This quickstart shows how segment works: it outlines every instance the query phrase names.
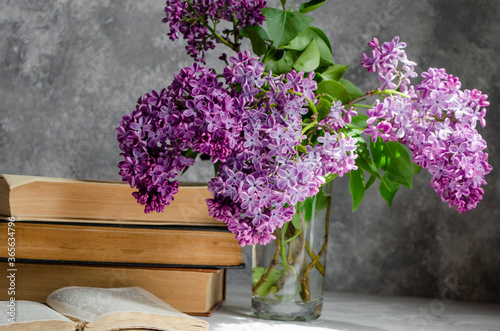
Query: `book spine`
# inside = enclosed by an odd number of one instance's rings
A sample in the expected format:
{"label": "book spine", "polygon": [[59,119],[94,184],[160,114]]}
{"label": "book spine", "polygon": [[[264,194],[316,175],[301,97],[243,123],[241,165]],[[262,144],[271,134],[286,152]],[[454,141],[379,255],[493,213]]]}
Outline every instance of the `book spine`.
{"label": "book spine", "polygon": [[[243,263],[242,251],[231,232],[196,229],[163,228],[110,226],[75,225],[46,223],[31,223],[17,222],[16,227],[16,259],[59,261],[84,264],[93,263],[108,263],[126,265],[140,264],[151,266],[180,266],[185,265],[206,267],[211,266],[224,267],[239,266]],[[0,222],[0,242],[8,242],[7,222]],[[7,258],[9,253],[6,245],[0,248],[0,257]]]}
{"label": "book spine", "polygon": [[[187,269],[165,268],[143,268],[88,265],[90,266],[46,264],[36,264],[17,262],[16,300],[26,300],[44,302],[47,296],[58,288],[69,286],[81,286],[107,288],[129,287],[138,286],[152,293],[156,296],[170,304],[175,308],[183,312],[195,315],[206,315],[211,313],[213,309],[222,303],[225,298],[226,271],[222,269]],[[8,289],[8,281],[5,277],[0,280],[0,286]],[[7,292],[0,292],[0,300],[6,300]]]}

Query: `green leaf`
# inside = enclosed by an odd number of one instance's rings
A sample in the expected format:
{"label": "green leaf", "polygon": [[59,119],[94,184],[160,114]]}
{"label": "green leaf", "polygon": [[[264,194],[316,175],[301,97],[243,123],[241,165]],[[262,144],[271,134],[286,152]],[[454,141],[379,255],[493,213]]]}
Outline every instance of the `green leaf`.
{"label": "green leaf", "polygon": [[285,53],[284,58],[285,62],[291,66],[293,66],[293,65],[300,56],[301,54],[302,53],[298,51],[289,50],[285,51]]}
{"label": "green leaf", "polygon": [[250,38],[249,31],[250,30],[252,30],[260,36],[263,40],[268,41],[272,41],[263,27],[259,25],[249,25],[242,28],[241,28],[239,32],[241,36],[248,38]]}
{"label": "green leaf", "polygon": [[322,185],[324,185],[330,182],[337,177],[338,177],[338,174],[332,174],[330,173],[324,176],[325,178],[325,184]]}
{"label": "green leaf", "polygon": [[359,168],[356,170],[349,171],[350,179],[349,185],[352,197],[353,203],[353,207],[352,211],[355,211],[358,207],[363,198],[365,190],[364,178],[364,174],[363,169]]}
{"label": "green leaf", "polygon": [[319,65],[320,60],[320,56],[318,46],[316,40],[312,38],[312,40],[305,50],[301,54],[298,58],[293,64],[293,68],[297,70],[297,71],[310,72],[316,69]]}
{"label": "green leaf", "polygon": [[358,88],[351,82],[343,78],[342,77],[339,81],[346,89],[350,95],[352,100],[360,97],[363,96],[363,92]]}
{"label": "green leaf", "polygon": [[326,80],[328,80],[339,81],[342,77],[346,71],[349,66],[347,65],[335,64],[326,70],[321,73],[321,76]]}
{"label": "green leaf", "polygon": [[264,38],[266,37],[269,39],[266,32],[265,31],[261,26],[246,26],[248,35],[251,42],[253,52],[257,55],[259,56],[267,53],[267,45]]}
{"label": "green leaf", "polygon": [[325,41],[317,31],[324,34],[321,30],[312,27],[308,27],[305,31],[302,32],[282,48],[294,50],[301,51],[305,50],[312,40],[316,40],[318,47],[320,55],[320,67],[326,67],[330,66],[334,64],[333,58],[330,46]]}
{"label": "green leaf", "polygon": [[333,53],[331,44],[329,39],[324,32],[320,29],[316,27],[312,27],[312,26],[308,28],[310,29],[316,33],[324,42],[328,48],[331,54]]}
{"label": "green leaf", "polygon": [[348,126],[348,130],[345,132],[347,136],[352,137],[357,137],[361,135],[364,131],[364,129],[357,128],[352,126]]}
{"label": "green leaf", "polygon": [[405,186],[411,189],[413,181],[413,170],[409,155],[403,145],[390,141],[385,143],[379,138],[375,143],[371,142],[371,150],[373,158],[376,164],[378,164],[380,168],[386,171],[385,177],[394,182]]}
{"label": "green leaf", "polygon": [[371,175],[369,179],[365,185],[365,191],[369,189],[374,182],[375,184],[375,182],[377,178],[375,176]]}
{"label": "green leaf", "polygon": [[309,26],[313,22],[314,18],[298,12],[291,12],[267,7],[261,9],[262,12],[266,19],[267,28],[270,36],[276,47],[282,46],[288,43]]}
{"label": "green leaf", "polygon": [[418,165],[417,163],[413,163],[414,169],[414,174],[419,174],[422,169],[422,166]]}
{"label": "green leaf", "polygon": [[331,102],[324,98],[320,98],[319,102],[316,108],[318,112],[318,121],[320,121],[326,118],[330,112],[330,111],[332,104]]}
{"label": "green leaf", "polygon": [[384,149],[384,144],[379,137],[376,142],[374,142],[370,140],[370,146],[371,154],[376,165],[382,169],[382,170],[387,171],[388,163],[389,161]]}
{"label": "green leaf", "polygon": [[357,146],[356,153],[358,154],[358,158],[356,160],[356,165],[367,171],[369,173],[377,178],[381,179],[382,177],[377,166],[371,156],[366,141],[362,137],[358,136],[357,139]]}
{"label": "green leaf", "polygon": [[270,61],[278,61],[285,55],[285,51],[282,49],[277,49],[274,47],[269,47],[264,57],[263,62],[264,63],[266,63]]}
{"label": "green leaf", "polygon": [[327,80],[322,82],[318,83],[316,93],[325,93],[337,100],[339,100],[344,104],[350,101],[351,99],[350,95],[344,86],[340,82],[329,80]]}
{"label": "green leaf", "polygon": [[281,0],[281,4],[283,9],[285,9],[286,1],[287,0]]}
{"label": "green leaf", "polygon": [[298,146],[297,144],[297,147],[298,151],[305,154],[306,152],[307,154],[307,150],[305,146],[299,144]]}
{"label": "green leaf", "polygon": [[[265,71],[270,72],[274,74],[282,74],[290,72],[292,70],[292,66],[296,59],[296,54],[292,51],[288,51],[278,60],[272,60],[267,62],[265,66]],[[282,49],[278,49],[275,53],[280,53],[284,51]]]}
{"label": "green leaf", "polygon": [[367,121],[369,117],[363,114],[359,114],[355,116],[352,116],[351,121],[351,123],[347,126],[355,128],[362,129],[364,130],[369,125],[365,122]]}
{"label": "green leaf", "polygon": [[397,192],[399,188],[399,184],[393,182],[388,178],[387,174],[386,174],[383,179],[383,180],[380,184],[379,188],[381,196],[388,202],[389,208],[390,206],[391,208],[394,197]]}
{"label": "green leaf", "polygon": [[393,181],[400,184],[412,189],[413,180],[413,176],[412,165],[409,155],[404,146],[398,143],[390,141],[388,144],[389,146],[389,150],[391,153],[391,160],[389,164],[388,173],[388,178]]}
{"label": "green leaf", "polygon": [[311,1],[301,4],[300,9],[299,7],[299,12],[304,13],[306,13],[314,10],[320,7],[328,1],[326,0],[311,0]]}
{"label": "green leaf", "polygon": [[326,100],[330,101],[331,103],[334,102],[334,98],[327,94],[324,95],[320,98],[324,98]]}

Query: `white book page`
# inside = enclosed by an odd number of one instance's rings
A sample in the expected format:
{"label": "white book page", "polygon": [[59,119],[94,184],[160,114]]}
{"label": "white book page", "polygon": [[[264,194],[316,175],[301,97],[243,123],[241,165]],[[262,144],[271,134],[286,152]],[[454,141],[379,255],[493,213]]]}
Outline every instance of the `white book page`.
{"label": "white book page", "polygon": [[55,290],[47,299],[47,304],[63,314],[83,321],[94,322],[106,316],[119,312],[138,312],[186,318],[198,320],[175,309],[149,292],[139,287],[117,288],[68,287]]}
{"label": "white book page", "polygon": [[[63,321],[72,322],[71,320],[41,303],[21,300],[15,300],[15,323],[29,323],[39,321]],[[12,306],[9,306],[10,302],[8,301],[0,301],[1,312],[0,319],[0,325],[7,325],[14,324],[8,319],[12,317],[8,313],[12,311]]]}

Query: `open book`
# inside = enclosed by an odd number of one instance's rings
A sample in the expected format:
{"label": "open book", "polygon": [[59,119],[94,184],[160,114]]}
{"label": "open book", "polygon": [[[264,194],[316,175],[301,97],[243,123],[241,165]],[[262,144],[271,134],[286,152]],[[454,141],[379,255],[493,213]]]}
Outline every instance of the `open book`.
{"label": "open book", "polygon": [[8,300],[0,302],[3,311],[0,317],[0,331],[50,331],[54,330],[69,331],[107,331],[130,330],[152,330],[193,331],[209,329],[207,322],[180,312],[150,293],[139,287],[117,288],[66,287],[54,291],[47,299],[47,306],[43,304],[29,301],[15,301],[14,309]]}

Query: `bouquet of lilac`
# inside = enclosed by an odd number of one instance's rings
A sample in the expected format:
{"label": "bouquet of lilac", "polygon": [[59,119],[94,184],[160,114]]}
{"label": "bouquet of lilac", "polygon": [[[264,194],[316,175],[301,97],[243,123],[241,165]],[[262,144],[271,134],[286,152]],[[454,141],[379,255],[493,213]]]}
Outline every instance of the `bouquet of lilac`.
{"label": "bouquet of lilac", "polygon": [[[334,178],[349,173],[355,210],[365,192],[377,178],[381,181],[380,192],[390,205],[400,184],[411,188],[413,171],[425,168],[433,175],[431,185],[443,200],[463,212],[473,209],[482,198],[485,175],[491,171],[485,142],[475,128],[478,121],[484,127],[487,96],[476,90],[462,90],[459,80],[441,69],[430,69],[422,74],[422,80],[414,86],[410,80],[418,75],[413,71],[416,63],[407,59],[403,44],[397,37],[381,45],[375,37],[368,45],[373,49],[369,55],[363,54],[362,66],[379,76],[381,86],[364,94],[343,77],[347,66],[334,64],[329,41],[320,29],[309,26],[313,19],[305,14],[327,1],[311,1],[302,5],[299,11],[288,11],[265,7],[265,0],[231,1],[227,0],[195,1],[168,0],[163,21],[170,26],[170,37],[175,41],[181,33],[188,42],[187,51],[196,61],[204,62],[206,51],[221,43],[239,51],[241,38],[248,37],[257,56],[253,57],[248,50],[233,55],[221,75],[196,63],[177,74],[168,88],[148,93],[139,98],[135,110],[122,118],[117,134],[124,159],[119,166],[122,179],[138,190],[134,195],[147,211],[161,212],[173,199],[179,184],[175,178],[193,164],[197,155],[214,163],[218,174],[208,183],[214,198],[207,201],[211,215],[227,224],[242,246],[255,243],[266,244],[273,239],[273,232],[291,219],[297,202],[316,194],[320,186]],[[224,21],[234,24],[220,33],[217,24]],[[371,96],[378,97],[372,105],[360,104]],[[404,144],[413,152],[414,170]],[[260,25],[267,18],[268,34]],[[359,108],[369,108],[365,115],[357,112]],[[368,144],[363,137],[364,133],[372,138]],[[365,182],[365,174],[372,176]]]}
{"label": "bouquet of lilac", "polygon": [[[119,165],[121,178],[137,190],[134,195],[147,212],[161,212],[173,199],[180,183],[175,179],[192,165],[197,157],[214,163],[215,176],[207,183],[213,197],[207,200],[210,215],[226,224],[241,246],[274,242],[277,248],[275,258],[268,268],[253,268],[259,275],[254,283],[254,292],[263,296],[280,290],[282,277],[301,278],[289,271],[285,245],[301,234],[313,217],[313,212],[301,210],[319,207],[308,201],[320,193],[322,187],[338,176],[349,175],[354,210],[358,207],[366,190],[379,180],[379,192],[390,206],[400,185],[412,188],[413,174],[425,169],[432,174],[431,185],[442,200],[462,213],[475,208],[482,199],[485,177],[492,169],[485,151],[487,145],[476,129],[477,123],[484,127],[488,97],[477,90],[462,89],[459,79],[441,69],[429,68],[418,80],[414,61],[409,60],[398,37],[381,44],[375,37],[368,44],[372,52],[360,55],[361,65],[379,77],[380,85],[365,94],[344,77],[347,66],[334,63],[330,41],[321,30],[310,25],[314,19],[306,14],[322,6],[327,0],[312,0],[301,5],[298,11],[286,8],[286,0],[281,0],[282,9],[268,8],[264,0],[167,0],[163,22],[169,24],[172,41],[183,36],[187,41],[186,51],[197,62],[176,74],[168,87],[147,93],[138,99],[135,109],[123,118],[116,132],[123,158]],[[223,44],[235,53],[228,59],[225,54],[219,59],[227,64],[222,73],[204,67],[206,53],[217,44]],[[324,268],[319,261],[321,253],[307,252],[312,260],[306,270],[316,267],[324,277]],[[277,274],[275,268],[278,252],[283,253],[283,270]],[[243,38],[248,38],[254,55],[240,49]],[[308,275],[296,286],[306,292]],[[267,31],[261,25],[265,20]],[[303,241],[302,248],[310,245]]]}

